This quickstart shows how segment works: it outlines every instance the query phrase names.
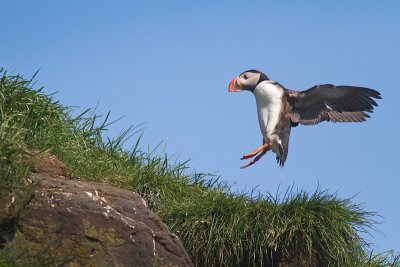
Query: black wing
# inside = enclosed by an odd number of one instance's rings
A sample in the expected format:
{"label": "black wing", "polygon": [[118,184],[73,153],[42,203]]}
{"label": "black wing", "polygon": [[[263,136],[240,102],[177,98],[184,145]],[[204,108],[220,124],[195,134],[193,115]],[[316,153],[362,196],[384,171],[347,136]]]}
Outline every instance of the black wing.
{"label": "black wing", "polygon": [[292,107],[291,117],[292,123],[300,123],[306,125],[316,124],[323,121],[342,122],[361,122],[366,120],[370,116],[366,113],[372,113],[374,108],[377,104],[373,99],[381,99],[380,93],[375,90],[367,88],[351,86],[337,86],[329,84],[315,86],[307,90],[299,92],[297,91],[288,90],[288,100]]}

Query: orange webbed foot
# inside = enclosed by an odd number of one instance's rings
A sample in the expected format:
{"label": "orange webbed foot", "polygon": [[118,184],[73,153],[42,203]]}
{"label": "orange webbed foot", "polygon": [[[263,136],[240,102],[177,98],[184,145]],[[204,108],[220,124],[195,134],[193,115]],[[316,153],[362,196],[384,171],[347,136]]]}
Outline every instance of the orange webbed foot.
{"label": "orange webbed foot", "polygon": [[258,161],[260,158],[261,160],[261,157],[265,155],[269,149],[270,148],[267,148],[263,149],[261,153],[255,157],[252,161],[245,165],[240,168],[243,169],[248,167],[252,165]]}
{"label": "orange webbed foot", "polygon": [[[245,165],[240,168],[242,169],[247,168],[255,163],[265,155],[270,148],[268,143],[264,143],[263,145],[257,148],[257,149],[250,153],[245,155],[241,158],[241,160],[248,159],[253,157],[256,156],[252,161]],[[261,154],[258,154],[259,153]]]}
{"label": "orange webbed foot", "polygon": [[263,145],[257,148],[257,149],[250,153],[243,156],[241,159],[242,160],[251,158],[255,156],[261,151],[270,146],[266,143],[263,144]]}

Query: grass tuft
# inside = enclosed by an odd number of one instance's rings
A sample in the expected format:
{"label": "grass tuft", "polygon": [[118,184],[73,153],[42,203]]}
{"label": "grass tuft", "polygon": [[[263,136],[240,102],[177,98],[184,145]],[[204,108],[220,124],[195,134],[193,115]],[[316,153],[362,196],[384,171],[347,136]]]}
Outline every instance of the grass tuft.
{"label": "grass tuft", "polygon": [[366,265],[371,267],[375,267],[384,266],[391,267],[400,266],[400,253],[396,253],[393,251],[387,251],[387,252],[376,254],[370,253],[369,257],[366,261]]}

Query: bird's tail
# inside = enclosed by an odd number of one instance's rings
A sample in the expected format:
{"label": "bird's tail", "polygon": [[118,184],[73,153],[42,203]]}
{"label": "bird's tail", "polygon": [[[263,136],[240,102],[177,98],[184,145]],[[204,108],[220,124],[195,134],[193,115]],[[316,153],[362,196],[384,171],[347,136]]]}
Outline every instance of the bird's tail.
{"label": "bird's tail", "polygon": [[281,132],[279,133],[278,134],[282,142],[279,147],[279,153],[277,153],[276,160],[277,158],[277,162],[280,166],[284,166],[284,164],[287,158],[288,154],[288,148],[290,135],[291,129],[291,125],[290,121],[286,122],[283,128],[281,128]]}

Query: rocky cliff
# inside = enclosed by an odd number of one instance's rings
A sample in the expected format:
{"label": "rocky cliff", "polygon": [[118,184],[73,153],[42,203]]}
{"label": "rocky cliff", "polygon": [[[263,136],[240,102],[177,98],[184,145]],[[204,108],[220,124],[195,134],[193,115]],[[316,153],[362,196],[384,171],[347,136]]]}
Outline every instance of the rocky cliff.
{"label": "rocky cliff", "polygon": [[7,240],[3,241],[3,246],[11,246],[25,255],[45,258],[52,265],[75,266],[193,266],[189,257],[178,236],[171,233],[159,217],[148,208],[145,200],[139,195],[131,191],[119,189],[102,184],[72,180],[67,177],[64,165],[54,156],[44,152],[34,160],[31,179],[35,189],[31,198],[20,213],[19,219],[14,224]]}

